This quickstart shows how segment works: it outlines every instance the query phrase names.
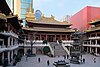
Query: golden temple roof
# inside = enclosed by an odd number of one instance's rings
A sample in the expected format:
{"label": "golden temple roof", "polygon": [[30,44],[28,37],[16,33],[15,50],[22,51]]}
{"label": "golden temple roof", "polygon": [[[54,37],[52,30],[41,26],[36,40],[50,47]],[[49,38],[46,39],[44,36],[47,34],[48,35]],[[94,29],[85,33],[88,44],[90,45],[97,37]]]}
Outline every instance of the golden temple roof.
{"label": "golden temple roof", "polygon": [[100,30],[100,27],[93,27],[87,30],[86,31],[86,32],[90,32]]}
{"label": "golden temple roof", "polygon": [[75,32],[75,31],[71,29],[67,29],[61,28],[63,29],[59,28],[37,28],[39,27],[35,28],[24,27],[21,29],[26,30],[33,31],[37,31],[50,32],[65,32],[66,33],[71,32]]}
{"label": "golden temple roof", "polygon": [[0,19],[2,19],[6,20],[7,18],[5,14],[1,13],[0,14]]}
{"label": "golden temple roof", "polygon": [[7,18],[12,18],[17,17],[17,15],[13,15],[12,17],[12,15],[8,15]]}
{"label": "golden temple roof", "polygon": [[33,8],[32,9],[32,4],[30,4],[30,6],[27,10],[26,17],[26,21],[29,23],[34,23],[38,24],[36,23],[41,24],[45,24],[58,25],[64,25],[71,26],[71,24],[69,22],[65,21],[62,22],[60,21],[55,20],[55,18],[52,14],[51,17],[46,17],[43,15],[42,15],[40,20],[36,20]]}
{"label": "golden temple roof", "polygon": [[88,23],[91,24],[91,25],[96,23],[100,21],[100,20],[94,20],[91,22]]}
{"label": "golden temple roof", "polygon": [[11,15],[13,14],[6,15],[2,13],[0,13],[0,17],[1,19],[5,19],[6,20],[8,18],[19,17],[16,15]]}
{"label": "golden temple roof", "polygon": [[70,26],[72,24],[68,23],[70,22],[64,21],[63,22],[55,20],[54,16],[52,14],[51,17],[47,17],[43,16],[42,15],[41,20],[39,20],[27,21],[28,22],[32,23],[45,24],[58,25],[66,25]]}

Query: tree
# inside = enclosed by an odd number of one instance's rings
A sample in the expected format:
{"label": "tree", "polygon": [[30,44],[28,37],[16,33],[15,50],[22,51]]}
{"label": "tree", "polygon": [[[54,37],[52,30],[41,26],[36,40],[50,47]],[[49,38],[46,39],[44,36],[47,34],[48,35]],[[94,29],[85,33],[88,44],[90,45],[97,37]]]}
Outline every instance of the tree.
{"label": "tree", "polygon": [[46,45],[43,49],[44,54],[48,54],[49,51],[50,53],[50,48],[47,46]]}

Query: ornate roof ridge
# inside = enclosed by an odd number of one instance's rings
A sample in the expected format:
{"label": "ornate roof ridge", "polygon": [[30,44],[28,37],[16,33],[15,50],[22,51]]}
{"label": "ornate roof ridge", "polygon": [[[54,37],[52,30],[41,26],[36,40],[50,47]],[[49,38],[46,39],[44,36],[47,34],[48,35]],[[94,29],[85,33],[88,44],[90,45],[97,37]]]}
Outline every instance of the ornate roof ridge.
{"label": "ornate roof ridge", "polygon": [[96,22],[100,21],[100,19],[96,19],[98,20],[93,20],[90,22],[88,23],[92,25],[93,24],[98,23]]}
{"label": "ornate roof ridge", "polygon": [[55,19],[53,15],[50,16],[52,17],[46,17],[43,15],[42,15],[40,20],[36,20],[30,21],[27,22],[39,23],[37,22],[46,23],[50,23],[57,24],[55,23],[60,24],[71,24],[69,22],[65,21],[59,21]]}
{"label": "ornate roof ridge", "polygon": [[3,13],[0,12],[0,19],[5,19],[6,21],[7,17],[4,13]]}

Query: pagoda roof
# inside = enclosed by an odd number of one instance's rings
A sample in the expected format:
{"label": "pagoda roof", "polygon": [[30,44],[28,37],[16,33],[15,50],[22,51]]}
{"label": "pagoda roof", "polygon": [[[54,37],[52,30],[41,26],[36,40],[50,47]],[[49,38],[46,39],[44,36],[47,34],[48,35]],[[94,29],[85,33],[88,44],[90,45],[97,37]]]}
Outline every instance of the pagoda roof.
{"label": "pagoda roof", "polygon": [[42,24],[57,25],[64,25],[71,26],[71,24],[69,22],[65,21],[62,22],[60,21],[55,20],[53,16],[49,17],[45,17],[43,16],[42,15],[41,20],[39,20],[27,21],[29,23]]}
{"label": "pagoda roof", "polygon": [[6,20],[7,18],[5,14],[1,13],[0,14],[0,19]]}
{"label": "pagoda roof", "polygon": [[18,17],[17,15],[8,15],[7,18],[11,18]]}
{"label": "pagoda roof", "polygon": [[76,32],[74,30],[70,29],[65,29],[61,28],[63,29],[59,28],[44,28],[40,27],[39,29],[39,27],[35,28],[23,27],[22,29],[24,30],[35,31],[48,32],[64,32],[69,33],[67,32],[71,33],[69,32]]}
{"label": "pagoda roof", "polygon": [[4,13],[5,15],[9,15],[9,14],[11,11],[8,5],[7,6],[6,0],[0,0],[0,11]]}
{"label": "pagoda roof", "polygon": [[99,24],[100,24],[100,20],[95,20],[91,22],[88,23],[92,25]]}
{"label": "pagoda roof", "polygon": [[100,27],[93,27],[91,28],[85,31],[88,32],[100,31]]}
{"label": "pagoda roof", "polygon": [[7,22],[11,23],[16,29],[21,29],[21,25],[18,19],[17,15],[10,15],[8,16],[7,17]]}

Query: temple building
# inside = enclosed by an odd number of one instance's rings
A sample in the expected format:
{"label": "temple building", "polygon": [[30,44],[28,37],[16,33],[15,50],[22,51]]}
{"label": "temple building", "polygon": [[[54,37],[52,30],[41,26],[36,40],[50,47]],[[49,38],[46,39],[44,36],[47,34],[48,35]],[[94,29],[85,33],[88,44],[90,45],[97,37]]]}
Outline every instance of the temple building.
{"label": "temple building", "polygon": [[[52,54],[54,54],[53,51],[55,51],[51,49],[54,49],[50,47],[55,47],[53,46],[55,46],[55,43],[56,45],[58,41],[66,41],[71,40],[71,34],[75,32],[74,30],[70,28],[71,24],[69,22],[65,21],[62,22],[60,21],[55,20],[55,18],[52,14],[51,17],[46,17],[43,15],[42,15],[40,20],[36,20],[34,11],[32,7],[32,5],[29,5],[31,6],[27,9],[26,16],[26,20],[27,24],[26,27],[22,27],[22,28],[24,32],[24,36],[23,36],[26,42],[27,42],[25,46],[23,47],[25,47],[24,52],[26,53],[29,48],[30,50],[31,45],[29,45],[29,41],[30,43],[32,42],[36,42],[32,44],[33,50],[37,52],[32,52],[37,54],[39,50],[40,51],[43,53],[43,47],[48,46],[51,50]],[[43,41],[47,41],[48,42],[47,45],[43,45]],[[60,45],[59,47],[61,47],[63,51],[63,49]],[[52,45],[51,43],[52,41]],[[64,55],[63,53],[62,55]]]}
{"label": "temple building", "polygon": [[96,53],[94,54],[100,54],[100,20],[96,20],[94,21],[93,21],[89,23],[92,27],[90,29],[86,30],[88,39],[85,43],[84,41],[84,50],[89,53],[94,53],[92,54]]}
{"label": "temple building", "polygon": [[70,28],[68,28],[72,25],[68,22],[67,21],[63,21],[63,22],[55,20],[54,16],[52,14],[51,17],[45,17],[43,14],[40,20],[36,20],[34,13],[34,9],[33,11],[31,4],[29,8],[27,11],[26,16],[27,26],[22,28],[25,32],[25,34],[27,34],[26,38],[25,36],[26,40],[32,40],[33,37],[35,41],[36,40],[46,40],[50,42],[56,41],[59,40],[70,40],[71,39],[70,34],[74,32],[74,30],[73,30]]}
{"label": "temple building", "polygon": [[18,50],[20,50],[19,45],[19,44],[23,43],[19,40],[19,32],[18,32],[21,28],[21,26],[18,19],[17,15],[13,15],[13,14],[7,4],[5,0],[0,0],[0,66],[3,65],[4,66],[8,65],[12,65],[16,62],[14,62],[15,58],[15,54],[17,56],[18,55],[20,51]]}

